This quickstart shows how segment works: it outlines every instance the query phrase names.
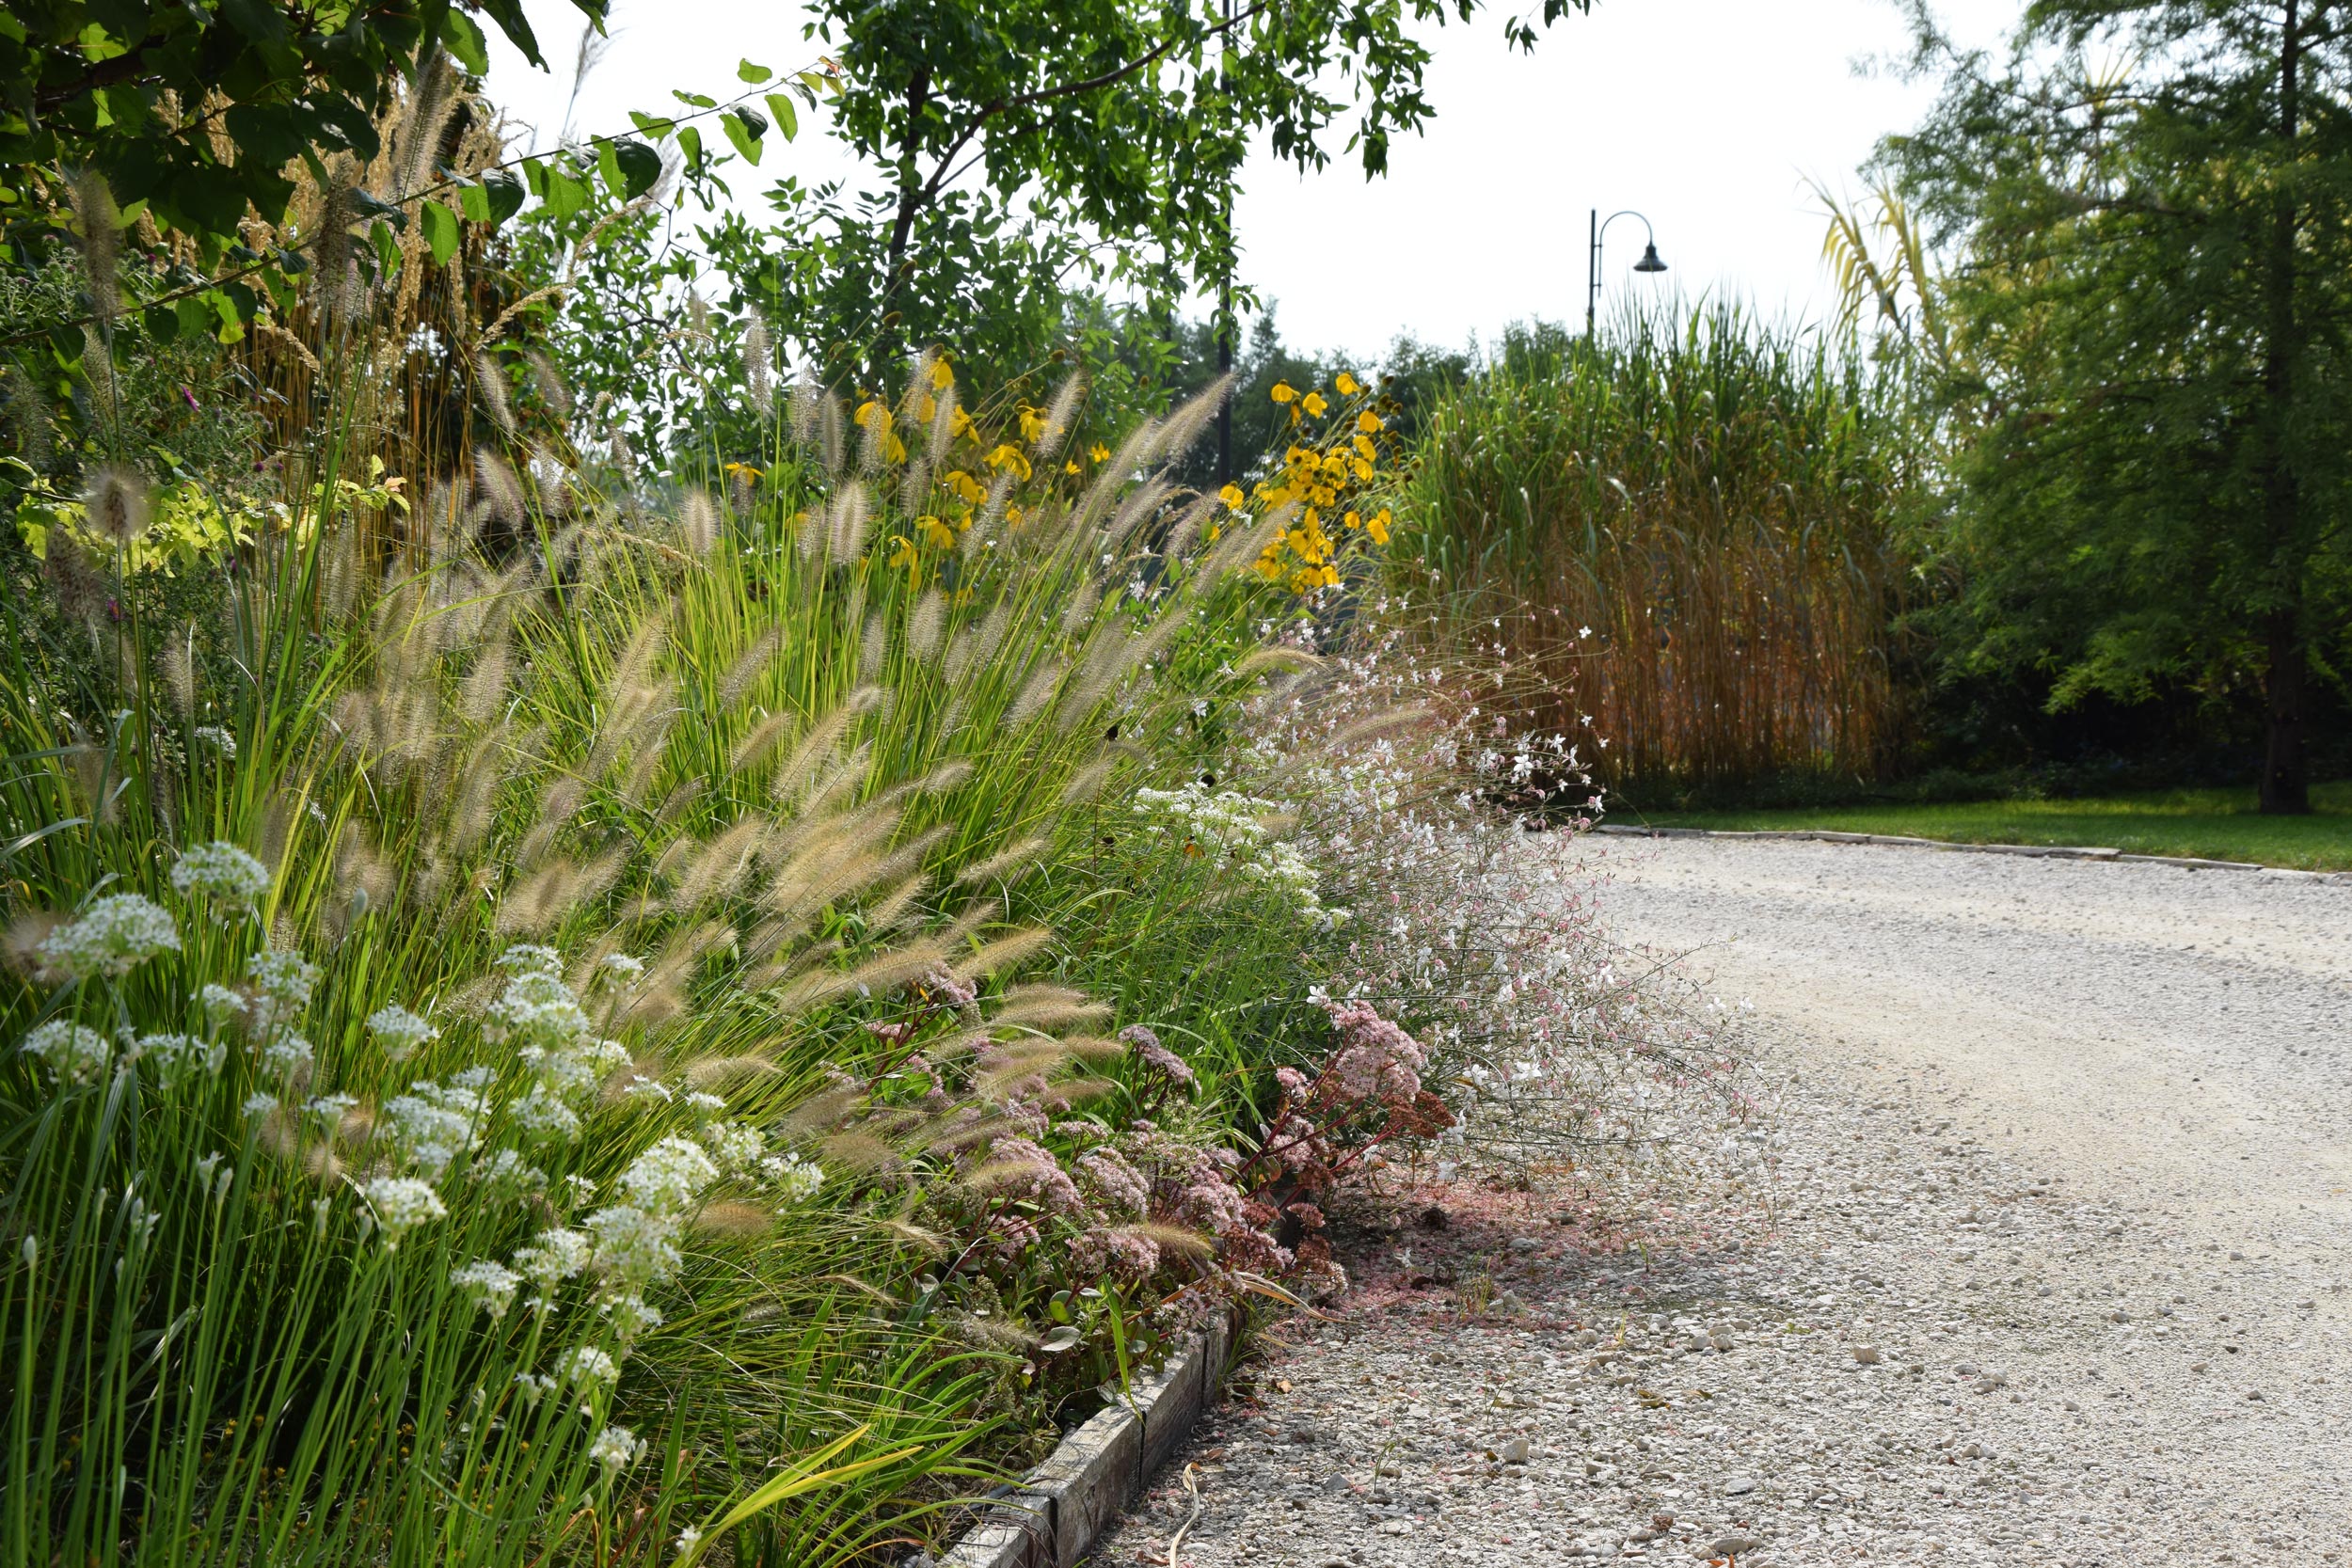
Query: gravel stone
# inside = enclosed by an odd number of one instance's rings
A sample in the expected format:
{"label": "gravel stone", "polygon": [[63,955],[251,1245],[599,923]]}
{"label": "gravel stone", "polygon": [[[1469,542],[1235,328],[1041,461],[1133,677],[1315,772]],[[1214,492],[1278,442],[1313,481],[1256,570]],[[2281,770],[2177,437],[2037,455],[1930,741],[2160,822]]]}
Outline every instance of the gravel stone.
{"label": "gravel stone", "polygon": [[[1601,897],[1631,944],[1681,954],[1729,1005],[1750,1004],[1774,1117],[1769,1168],[1751,1204],[1718,1204],[1704,1232],[1618,1253],[1579,1245],[1581,1194],[1481,1181],[1476,1171],[1389,1193],[1376,1224],[1333,1212],[1332,1238],[1358,1286],[1318,1319],[1280,1324],[1228,1398],[1089,1561],[1157,1564],[1191,1510],[1181,1462],[1198,1463],[1203,1513],[1180,1552],[1189,1568],[1463,1568],[1635,1557],[1697,1561],[1741,1539],[1740,1568],[1859,1563],[2126,1568],[2131,1563],[2352,1564],[2352,1468],[2340,1462],[2352,1386],[2352,885],[2100,862],[1800,842],[1600,840]],[[1484,1316],[1465,1315],[1457,1279],[1509,1286]],[[1329,1434],[1307,1447],[1286,1440],[1302,1421]]]}

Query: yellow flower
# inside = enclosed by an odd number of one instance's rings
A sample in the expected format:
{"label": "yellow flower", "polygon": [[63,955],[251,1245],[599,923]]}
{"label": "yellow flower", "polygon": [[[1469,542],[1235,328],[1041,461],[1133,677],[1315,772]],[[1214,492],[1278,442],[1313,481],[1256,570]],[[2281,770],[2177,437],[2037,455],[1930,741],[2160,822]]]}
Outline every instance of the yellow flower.
{"label": "yellow flower", "polygon": [[1218,499],[1230,509],[1239,510],[1245,503],[1246,497],[1238,485],[1229,483],[1218,491]]}
{"label": "yellow flower", "polygon": [[1285,382],[1279,381],[1271,390],[1270,396],[1275,403],[1286,404],[1295,402],[1298,396],[1297,392]]}
{"label": "yellow flower", "polygon": [[1356,422],[1359,430],[1366,434],[1375,433],[1384,428],[1383,422],[1375,413],[1368,409],[1359,413]]}
{"label": "yellow flower", "polygon": [[1367,461],[1376,460],[1377,449],[1368,436],[1359,434],[1353,438],[1353,447]]}
{"label": "yellow flower", "polygon": [[987,489],[971,475],[960,468],[947,472],[943,481],[946,486],[969,504],[978,504],[986,499]]}
{"label": "yellow flower", "polygon": [[1023,404],[1018,406],[1017,415],[1024,440],[1035,445],[1045,434],[1046,422],[1044,412],[1028,404]]}
{"label": "yellow flower", "polygon": [[1343,371],[1335,378],[1335,388],[1343,397],[1355,397],[1361,389],[1359,385],[1350,373]]}
{"label": "yellow flower", "polygon": [[1094,463],[1099,464],[1108,461],[1111,455],[1109,449],[1099,441],[1089,450],[1089,456]]}
{"label": "yellow flower", "polygon": [[1375,545],[1386,546],[1390,541],[1391,515],[1389,509],[1384,508],[1367,522],[1367,531]]}
{"label": "yellow flower", "polygon": [[918,518],[917,527],[925,541],[939,548],[952,548],[957,541],[957,531],[935,515],[924,515]]}
{"label": "yellow flower", "polygon": [[1360,530],[1362,526],[1362,519],[1358,512],[1351,510],[1344,514],[1343,521],[1346,528],[1351,531]]}
{"label": "yellow flower", "polygon": [[1064,465],[1064,472],[1071,475],[1076,475],[1082,472],[1080,465],[1073,460],[1067,460]]}
{"label": "yellow flower", "polygon": [[1303,400],[1302,406],[1307,416],[1318,418],[1327,412],[1328,405],[1327,401],[1319,391],[1310,391]]}
{"label": "yellow flower", "polygon": [[914,549],[912,542],[902,535],[893,535],[890,540],[895,547],[887,563],[892,569],[912,565],[915,559]]}
{"label": "yellow flower", "polygon": [[1018,448],[1009,443],[1001,443],[987,454],[985,460],[988,465],[1002,471],[1012,471],[1024,482],[1030,480],[1033,471],[1030,463]]}
{"label": "yellow flower", "polygon": [[959,406],[953,412],[950,424],[951,438],[961,438],[971,434],[973,430],[973,422],[968,414]]}
{"label": "yellow flower", "polygon": [[944,390],[954,385],[953,372],[946,357],[942,356],[933,362],[930,372],[930,378],[933,388]]}

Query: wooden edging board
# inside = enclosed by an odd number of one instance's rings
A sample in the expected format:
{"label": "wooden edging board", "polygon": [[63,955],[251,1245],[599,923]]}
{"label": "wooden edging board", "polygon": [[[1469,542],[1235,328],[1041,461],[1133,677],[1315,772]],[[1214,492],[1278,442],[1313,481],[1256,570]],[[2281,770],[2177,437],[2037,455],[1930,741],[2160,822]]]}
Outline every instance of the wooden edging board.
{"label": "wooden edging board", "polygon": [[1191,1339],[1155,1374],[1066,1435],[1052,1454],[1021,1482],[987,1503],[981,1518],[952,1544],[940,1560],[942,1568],[1073,1568],[1106,1528],[1140,1497],[1142,1486],[1185,1438],[1220,1389],[1232,1343],[1229,1326],[1222,1320]]}

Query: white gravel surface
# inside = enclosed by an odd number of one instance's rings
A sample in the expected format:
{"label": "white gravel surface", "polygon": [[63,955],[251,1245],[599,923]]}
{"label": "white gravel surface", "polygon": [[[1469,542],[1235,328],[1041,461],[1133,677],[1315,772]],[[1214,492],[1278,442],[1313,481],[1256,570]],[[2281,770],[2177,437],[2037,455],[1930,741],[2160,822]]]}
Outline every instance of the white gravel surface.
{"label": "white gravel surface", "polygon": [[1164,1562],[1171,1532],[1192,1518],[1178,1556],[1197,1568],[1402,1568],[1735,1555],[1744,1567],[1828,1563],[2352,1563],[2352,888],[2246,874],[1772,841],[1678,840],[1609,847],[1610,902],[1629,941],[1682,951],[1724,996],[1752,1002],[1781,1140],[1768,1202],[1699,1241],[1597,1254],[1562,1194],[1459,1186],[1365,1201],[1339,1237],[1362,1290],[1266,1353],[1093,1562]]}

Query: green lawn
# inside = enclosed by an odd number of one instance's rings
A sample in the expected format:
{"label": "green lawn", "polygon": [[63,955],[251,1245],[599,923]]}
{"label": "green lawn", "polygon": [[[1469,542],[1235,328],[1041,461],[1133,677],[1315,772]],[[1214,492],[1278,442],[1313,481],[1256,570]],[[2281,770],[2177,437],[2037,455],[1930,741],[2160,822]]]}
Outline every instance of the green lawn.
{"label": "green lawn", "polygon": [[2256,813],[2253,790],[2191,789],[2068,800],[2022,800],[1928,805],[1880,804],[1788,810],[1644,814],[1626,807],[1612,811],[1608,819],[1614,824],[1746,831],[1816,829],[1903,835],[1960,842],[2114,847],[2125,852],[2210,858],[2317,870],[2352,870],[2352,780],[2314,787],[2314,815],[2302,817],[2264,817]]}

